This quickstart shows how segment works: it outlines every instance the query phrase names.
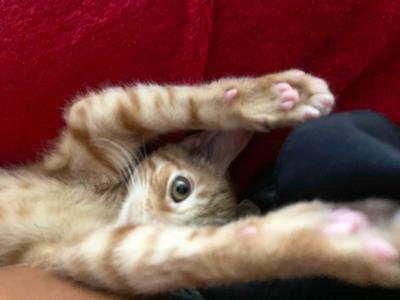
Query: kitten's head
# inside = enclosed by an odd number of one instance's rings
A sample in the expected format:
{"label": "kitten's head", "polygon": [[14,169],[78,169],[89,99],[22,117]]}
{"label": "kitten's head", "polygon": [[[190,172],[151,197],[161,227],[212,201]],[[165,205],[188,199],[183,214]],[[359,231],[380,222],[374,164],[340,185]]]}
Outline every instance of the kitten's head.
{"label": "kitten's head", "polygon": [[135,170],[125,203],[120,216],[120,222],[126,223],[133,222],[149,223],[156,222],[182,224],[223,224],[234,218],[236,214],[236,203],[233,191],[226,178],[226,171],[230,164],[251,138],[251,134],[243,131],[229,131],[225,132],[201,133],[189,137],[181,143],[176,145],[168,145],[157,150],[147,157]]}

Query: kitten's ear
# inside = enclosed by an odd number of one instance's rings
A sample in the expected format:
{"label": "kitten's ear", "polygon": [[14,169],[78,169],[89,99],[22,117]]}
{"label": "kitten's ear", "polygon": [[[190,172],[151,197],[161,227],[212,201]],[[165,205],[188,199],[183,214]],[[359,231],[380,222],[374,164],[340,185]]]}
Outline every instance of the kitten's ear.
{"label": "kitten's ear", "polygon": [[206,158],[211,163],[219,169],[222,173],[226,172],[230,164],[245,147],[252,137],[253,133],[249,131],[238,130],[230,131],[203,132],[187,137],[181,144],[184,148],[192,154]]}

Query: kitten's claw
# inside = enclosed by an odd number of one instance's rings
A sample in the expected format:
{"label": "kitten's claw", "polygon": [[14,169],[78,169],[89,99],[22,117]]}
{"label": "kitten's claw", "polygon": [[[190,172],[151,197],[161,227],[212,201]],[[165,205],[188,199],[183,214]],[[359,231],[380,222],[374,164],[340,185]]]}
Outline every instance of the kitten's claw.
{"label": "kitten's claw", "polygon": [[328,114],[331,110],[334,104],[334,97],[331,95],[327,94],[324,94],[320,95],[316,95],[310,98],[310,104],[314,107],[321,111],[321,114],[324,115]]}
{"label": "kitten's claw", "polygon": [[299,115],[301,119],[302,120],[304,121],[316,119],[320,117],[321,116],[321,112],[317,109],[311,106],[304,106],[299,109]]}
{"label": "kitten's claw", "polygon": [[238,94],[238,90],[233,88],[232,89],[228,89],[225,93],[225,95],[224,95],[227,102],[232,102],[237,95]]}

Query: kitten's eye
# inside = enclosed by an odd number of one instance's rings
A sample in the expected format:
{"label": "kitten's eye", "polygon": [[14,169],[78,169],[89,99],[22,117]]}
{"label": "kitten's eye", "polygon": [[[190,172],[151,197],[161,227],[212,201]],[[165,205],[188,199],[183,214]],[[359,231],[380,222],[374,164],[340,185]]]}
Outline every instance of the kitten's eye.
{"label": "kitten's eye", "polygon": [[182,176],[177,176],[174,180],[171,185],[170,192],[170,194],[172,198],[175,202],[180,202],[184,200],[190,195],[191,191],[191,184],[189,180]]}

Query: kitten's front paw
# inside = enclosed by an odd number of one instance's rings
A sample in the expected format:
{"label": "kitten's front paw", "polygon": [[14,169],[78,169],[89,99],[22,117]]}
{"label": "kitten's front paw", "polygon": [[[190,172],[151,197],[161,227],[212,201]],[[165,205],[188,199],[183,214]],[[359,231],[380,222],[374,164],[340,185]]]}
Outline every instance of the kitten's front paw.
{"label": "kitten's front paw", "polygon": [[[334,105],[334,97],[330,91],[325,81],[321,79],[297,70],[290,70],[285,72],[269,75],[256,79],[253,89],[243,96],[239,109],[241,114],[248,123],[252,129],[261,130],[268,128],[272,128],[289,126],[293,126],[311,119],[315,119],[327,114],[331,111]],[[236,96],[233,91],[227,91],[226,98],[232,98]]]}
{"label": "kitten's front paw", "polygon": [[315,276],[329,276],[362,285],[373,284],[389,287],[400,287],[400,208],[394,203],[384,200],[368,200],[357,203],[340,205],[315,202],[301,203],[289,206],[267,215],[266,220],[260,222],[261,227],[249,226],[242,229],[241,236],[246,237],[256,237],[260,234],[266,234],[260,241],[265,241],[267,247],[274,243],[274,238],[280,242],[273,255],[285,258],[293,273]]}
{"label": "kitten's front paw", "polygon": [[357,283],[364,284],[376,284],[391,287],[400,287],[400,212],[399,208],[396,204],[383,200],[368,200],[362,202],[334,208],[329,211],[325,218],[324,224],[320,229],[323,235],[328,239],[328,243],[333,249],[327,252],[327,258],[332,263],[325,265],[327,273],[337,277]]}
{"label": "kitten's front paw", "polygon": [[376,284],[389,287],[400,287],[400,217],[399,208],[393,203],[382,200],[369,200],[364,202],[333,210],[329,215],[327,224],[322,228],[323,234],[329,238],[331,244],[339,256],[340,264],[344,269],[342,270],[333,264],[331,270],[333,274],[356,283],[365,284]]}

